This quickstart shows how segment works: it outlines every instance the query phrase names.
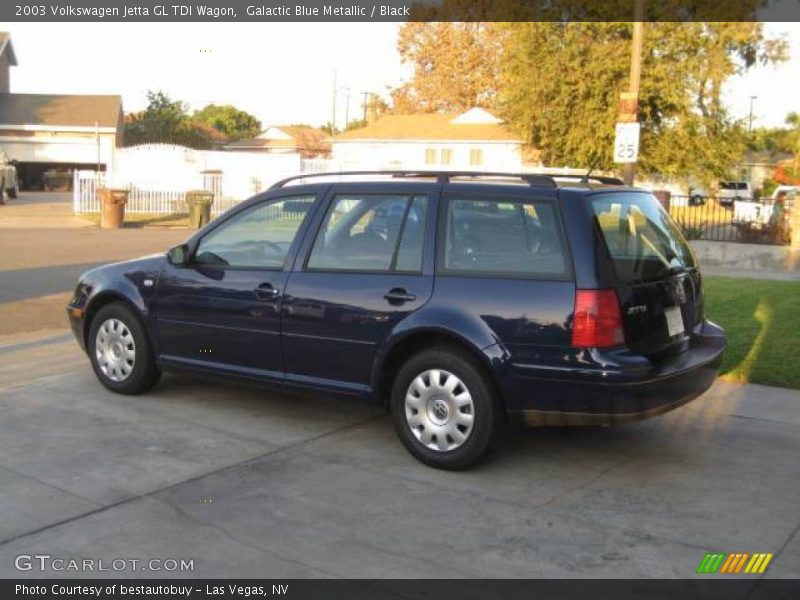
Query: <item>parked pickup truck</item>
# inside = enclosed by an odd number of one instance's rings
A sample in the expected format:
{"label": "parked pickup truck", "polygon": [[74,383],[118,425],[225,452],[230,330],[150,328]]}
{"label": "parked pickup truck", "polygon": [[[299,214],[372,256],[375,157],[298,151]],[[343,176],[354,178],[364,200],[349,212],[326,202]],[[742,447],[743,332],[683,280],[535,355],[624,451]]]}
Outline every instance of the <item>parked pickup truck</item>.
{"label": "parked pickup truck", "polygon": [[5,199],[6,194],[12,198],[18,197],[19,185],[16,167],[13,165],[4,151],[0,148],[0,201]]}
{"label": "parked pickup truck", "polygon": [[787,210],[795,198],[799,189],[795,186],[791,186],[781,185],[776,188],[768,199],[764,199],[757,201],[738,200],[734,202],[734,211],[732,222],[735,225],[748,225],[754,229],[763,229],[768,226],[775,210],[775,201],[782,192],[785,192],[787,196],[787,202],[785,207]]}

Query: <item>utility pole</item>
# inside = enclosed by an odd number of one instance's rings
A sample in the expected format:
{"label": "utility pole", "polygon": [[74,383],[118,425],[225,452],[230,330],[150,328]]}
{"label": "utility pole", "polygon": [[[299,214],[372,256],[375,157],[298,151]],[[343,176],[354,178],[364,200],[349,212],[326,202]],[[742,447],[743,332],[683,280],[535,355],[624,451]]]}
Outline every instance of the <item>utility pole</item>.
{"label": "utility pole", "polygon": [[[641,62],[644,28],[644,0],[634,0],[634,17],[629,88],[627,95],[623,95],[620,114],[620,122],[638,122],[638,99],[640,86],[641,68]],[[624,180],[627,185],[633,185],[636,163],[626,163],[624,169]]]}
{"label": "utility pole", "polygon": [[97,163],[96,170],[98,174],[101,169],[101,144],[99,126],[99,121],[95,121],[95,135],[96,141],[97,159]]}
{"label": "utility pole", "polygon": [[759,97],[752,95],[748,98],[750,98],[749,119],[748,132],[752,132],[753,117],[753,113],[754,101]]}
{"label": "utility pole", "polygon": [[331,135],[336,135],[336,114],[337,92],[337,71],[338,70],[334,69],[333,84],[333,95],[332,110],[331,131]]}
{"label": "utility pole", "polygon": [[362,91],[361,94],[362,94],[364,98],[363,107],[363,121],[366,126],[367,117],[367,113],[368,103],[370,95],[370,92],[366,91]]}
{"label": "utility pole", "polygon": [[351,94],[350,93],[350,87],[345,88],[346,96],[345,117],[345,121],[344,130],[348,130],[347,129],[349,122],[349,111]]}

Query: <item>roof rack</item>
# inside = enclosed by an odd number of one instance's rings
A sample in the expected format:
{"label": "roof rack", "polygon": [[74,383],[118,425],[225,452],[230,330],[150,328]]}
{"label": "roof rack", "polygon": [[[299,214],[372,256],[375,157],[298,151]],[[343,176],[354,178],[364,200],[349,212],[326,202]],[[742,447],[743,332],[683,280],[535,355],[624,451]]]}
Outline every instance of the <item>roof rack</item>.
{"label": "roof rack", "polygon": [[560,174],[553,174],[549,176],[555,179],[563,179],[578,180],[582,182],[595,181],[603,184],[612,185],[624,185],[624,181],[621,179],[616,177],[593,175],[567,174],[562,175]]}
{"label": "roof rack", "polygon": [[557,187],[557,179],[574,179],[584,181],[596,181],[604,184],[619,185],[624,183],[617,178],[598,176],[566,175],[550,174],[470,171],[435,171],[413,170],[379,170],[375,171],[363,170],[353,171],[336,171],[300,174],[285,178],[273,184],[269,189],[278,189],[293,181],[315,178],[345,176],[368,175],[372,176],[379,175],[400,178],[434,178],[438,184],[445,184],[450,182],[451,178],[469,178],[492,177],[516,178],[527,183],[532,186]]}

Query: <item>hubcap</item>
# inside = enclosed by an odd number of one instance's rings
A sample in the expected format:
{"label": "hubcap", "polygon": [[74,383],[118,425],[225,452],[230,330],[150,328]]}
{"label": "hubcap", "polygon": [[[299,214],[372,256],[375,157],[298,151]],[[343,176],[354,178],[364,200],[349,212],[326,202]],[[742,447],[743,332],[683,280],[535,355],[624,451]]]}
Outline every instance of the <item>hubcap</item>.
{"label": "hubcap", "polygon": [[468,439],[473,427],[474,419],[474,408],[471,395],[465,384],[455,375],[447,371],[432,368],[420,374],[409,385],[405,399],[405,413],[408,426],[414,435],[422,444],[431,449],[443,452],[455,450]]}
{"label": "hubcap", "polygon": [[115,382],[121,382],[129,377],[134,367],[136,356],[135,342],[132,334],[126,324],[114,317],[103,322],[97,333],[95,343],[95,350],[97,362],[104,375],[109,379]]}

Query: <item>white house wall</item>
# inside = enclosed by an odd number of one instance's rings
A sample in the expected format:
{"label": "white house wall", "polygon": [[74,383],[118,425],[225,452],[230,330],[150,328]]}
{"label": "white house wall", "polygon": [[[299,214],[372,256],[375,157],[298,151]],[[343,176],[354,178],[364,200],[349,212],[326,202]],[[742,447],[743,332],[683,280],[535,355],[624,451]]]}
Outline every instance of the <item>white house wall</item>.
{"label": "white house wall", "polygon": [[264,189],[277,180],[301,172],[300,154],[274,154],[259,152],[231,152],[195,150],[179,146],[160,144],[146,144],[118,149],[114,168],[106,180],[115,186],[134,186],[141,189],[155,190],[182,191],[199,187],[202,183],[204,171],[219,171],[222,176],[222,191],[225,196],[246,198]]}
{"label": "white house wall", "polygon": [[[344,169],[420,169],[513,170],[521,168],[521,157],[520,144],[512,142],[504,143],[470,142],[454,141],[450,142],[398,141],[385,142],[379,141],[334,141],[332,147],[332,158]],[[472,149],[481,149],[483,154],[482,165],[470,165],[470,154]],[[451,159],[449,164],[441,164],[441,151],[446,149],[451,150]],[[437,161],[432,164],[426,162],[426,152],[429,148],[435,151]]]}

